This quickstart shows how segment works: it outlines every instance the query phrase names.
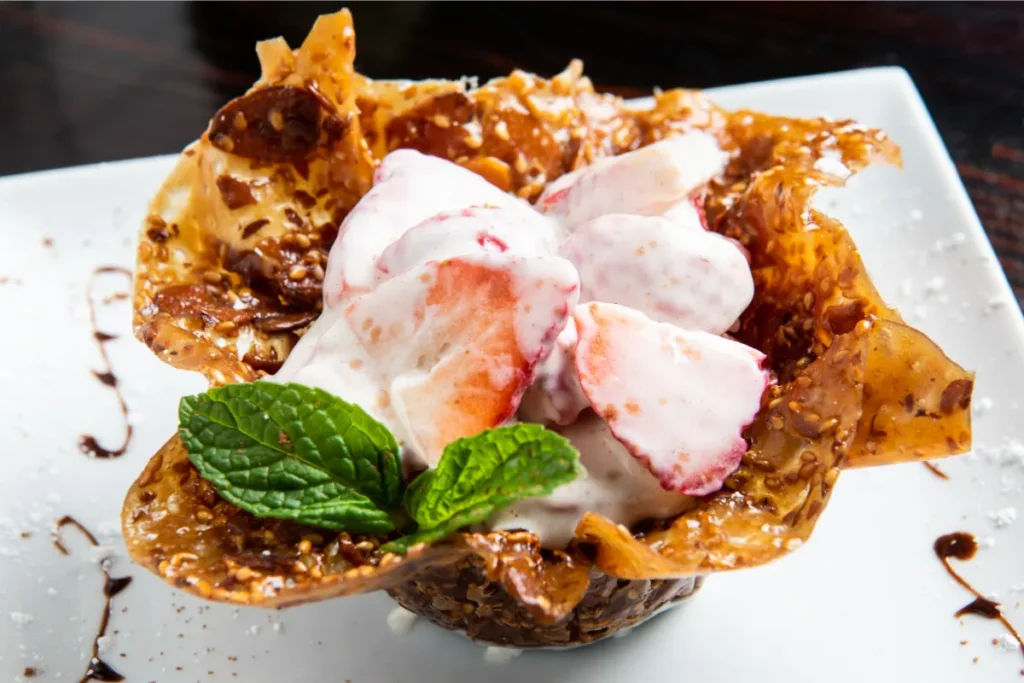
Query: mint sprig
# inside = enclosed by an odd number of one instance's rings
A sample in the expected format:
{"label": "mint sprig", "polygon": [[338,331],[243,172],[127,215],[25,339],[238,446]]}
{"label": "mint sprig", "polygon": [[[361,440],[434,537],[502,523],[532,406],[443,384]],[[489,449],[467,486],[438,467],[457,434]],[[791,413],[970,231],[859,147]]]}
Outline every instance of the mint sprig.
{"label": "mint sprig", "polygon": [[214,388],[204,394],[182,398],[179,408],[179,434],[195,467],[228,501],[257,516],[288,519],[333,530],[386,534],[396,527],[389,512],[398,507],[403,492],[397,443],[389,430],[358,407],[321,390],[298,385],[258,382]]}
{"label": "mint sprig", "polygon": [[568,483],[584,473],[577,450],[563,437],[536,424],[518,424],[488,430],[480,434],[455,441],[447,446],[437,468],[423,473],[407,489],[404,500],[406,510],[419,526],[418,532],[385,545],[384,550],[403,551],[417,543],[439,540],[465,526],[482,521],[500,509],[524,498],[547,495],[559,486]]}
{"label": "mint sprig", "polygon": [[226,500],[258,517],[282,518],[337,531],[368,533],[411,532],[383,546],[387,551],[404,552],[414,544],[439,540],[523,498],[545,495],[584,473],[578,453],[565,438],[538,425],[520,424],[496,428],[448,444],[436,469],[422,473],[407,489],[403,487],[397,441],[386,427],[357,406],[321,390],[293,383],[281,384],[262,381],[216,388],[202,394],[181,399],[179,434],[195,467]]}

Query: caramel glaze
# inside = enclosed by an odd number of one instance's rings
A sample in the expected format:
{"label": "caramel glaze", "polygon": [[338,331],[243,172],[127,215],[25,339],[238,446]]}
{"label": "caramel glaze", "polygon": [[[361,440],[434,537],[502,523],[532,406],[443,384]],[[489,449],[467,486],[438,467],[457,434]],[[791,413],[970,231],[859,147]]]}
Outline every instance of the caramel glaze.
{"label": "caramel glaze", "polygon": [[[110,622],[112,599],[128,587],[132,580],[132,577],[112,577],[104,566],[103,571],[104,580],[103,593],[105,598],[103,611],[99,626],[93,640],[91,656],[87,667],[79,683],[91,681],[116,682],[123,681],[125,678],[99,657],[99,639],[105,635]],[[55,548],[63,555],[69,554],[62,538],[62,531],[65,526],[70,526],[79,531],[90,544],[95,547],[99,545],[95,536],[83,525],[71,516],[65,515],[55,525],[52,537]]]}
{"label": "caramel glaze", "polygon": [[933,548],[946,570],[955,581],[975,596],[975,600],[955,612],[954,616],[959,617],[969,614],[973,614],[989,619],[999,620],[1016,639],[1023,655],[1024,653],[1024,641],[1021,636],[1001,611],[999,604],[985,597],[962,577],[951,565],[949,559],[953,558],[963,561],[967,561],[973,558],[977,550],[977,543],[973,536],[966,532],[956,532],[940,536],[935,542]]}
{"label": "caramel glaze", "polygon": [[[117,266],[102,266],[95,269],[91,275],[86,288],[86,295],[93,338],[97,344],[104,368],[102,371],[92,370],[93,375],[103,384],[114,390],[124,422],[124,437],[120,445],[113,449],[102,446],[94,435],[84,434],[79,438],[79,449],[85,454],[98,458],[118,458],[126,452],[133,434],[133,427],[128,421],[128,411],[126,401],[120,388],[118,379],[114,373],[105,344],[113,340],[118,336],[99,330],[96,317],[96,304],[92,293],[95,282],[99,276],[112,273],[123,275],[131,280],[132,274],[128,269]],[[125,297],[117,295],[103,299],[102,303],[106,304]]]}

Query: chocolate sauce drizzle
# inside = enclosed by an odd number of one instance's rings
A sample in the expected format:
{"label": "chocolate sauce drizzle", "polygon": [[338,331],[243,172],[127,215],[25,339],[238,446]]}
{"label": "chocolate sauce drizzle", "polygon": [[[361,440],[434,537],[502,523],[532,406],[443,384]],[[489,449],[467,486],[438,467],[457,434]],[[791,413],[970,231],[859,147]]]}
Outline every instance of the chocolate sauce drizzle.
{"label": "chocolate sauce drizzle", "polygon": [[[98,276],[113,273],[123,275],[131,281],[132,273],[125,268],[117,266],[102,266],[95,269],[91,275],[86,288],[86,296],[93,339],[96,341],[105,369],[101,371],[92,370],[93,375],[103,384],[114,390],[124,422],[124,439],[119,447],[112,449],[102,446],[93,435],[83,434],[79,440],[79,449],[84,453],[97,458],[117,458],[126,452],[133,434],[133,428],[128,419],[128,408],[117,378],[114,373],[106,347],[106,343],[116,339],[117,335],[107,333],[99,330],[96,317],[96,303],[93,296],[93,288]],[[128,294],[119,292],[105,298],[100,303],[107,304],[126,298]]]}
{"label": "chocolate sauce drizzle", "polygon": [[940,478],[944,480],[949,480],[949,476],[937,466],[929,462],[923,462],[922,464],[930,471],[935,475]]}
{"label": "chocolate sauce drizzle", "polygon": [[[105,598],[104,609],[98,630],[93,640],[91,657],[85,672],[79,682],[98,681],[111,683],[122,682],[125,678],[99,657],[99,639],[105,636],[110,620],[112,599],[126,588],[132,581],[132,577],[112,577],[104,565],[102,570],[104,578],[103,594]],[[79,522],[72,517],[66,515],[56,522],[52,535],[53,545],[63,555],[70,554],[63,543],[62,531],[65,526],[71,526],[80,532],[93,547],[100,545],[95,536]]]}
{"label": "chocolate sauce drizzle", "polygon": [[933,547],[936,554],[952,578],[975,596],[975,600],[955,612],[954,616],[959,617],[969,614],[977,615],[987,619],[999,620],[1005,626],[1018,642],[1020,650],[1024,655],[1024,640],[1001,611],[999,604],[985,597],[965,580],[950,564],[949,558],[955,558],[962,561],[968,561],[975,556],[977,549],[977,542],[969,532],[956,532],[941,536],[936,540]]}

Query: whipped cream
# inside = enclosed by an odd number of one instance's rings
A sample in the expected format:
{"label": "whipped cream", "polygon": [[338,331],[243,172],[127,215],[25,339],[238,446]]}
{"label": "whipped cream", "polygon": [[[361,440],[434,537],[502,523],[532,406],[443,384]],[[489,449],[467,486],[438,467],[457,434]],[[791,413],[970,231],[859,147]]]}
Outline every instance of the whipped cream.
{"label": "whipped cream", "polygon": [[706,229],[698,200],[703,185],[724,168],[727,157],[710,135],[694,131],[562,176],[547,189],[534,208],[451,162],[403,149],[384,158],[370,191],[346,218],[329,256],[322,312],[273,379],[316,386],[363,407],[395,433],[408,472],[435,466],[447,443],[514,420],[540,422],[564,434],[578,449],[588,474],[544,497],[524,500],[497,513],[485,527],[532,530],[548,547],[567,544],[584,512],[595,511],[620,524],[676,515],[693,505],[694,497],[718,488],[742,455],[741,431],[755,413],[766,382],[758,352],[722,336],[748,305],[754,289],[746,259],[738,246]]}
{"label": "whipped cream", "polygon": [[579,226],[562,246],[561,252],[577,269],[582,285],[581,300],[614,303],[630,307],[657,321],[670,323],[686,329],[722,334],[730,328],[753,299],[754,285],[746,258],[734,244],[716,233],[701,231],[680,230],[679,225],[667,218],[617,214],[607,214]]}
{"label": "whipped cream", "polygon": [[558,178],[547,186],[537,202],[537,207],[545,214],[559,218],[572,227],[606,214],[614,213],[659,216],[671,211],[693,191],[706,183],[724,169],[728,157],[711,134],[699,131],[668,138],[623,155],[601,159],[593,164]]}
{"label": "whipped cream", "polygon": [[662,488],[660,484],[611,432],[607,423],[589,411],[577,421],[559,430],[581,454],[581,461],[587,471],[586,475],[556,489],[546,497],[524,499],[498,512],[488,523],[492,529],[523,529],[537,534],[548,547],[563,547],[572,539],[578,522],[585,512],[595,512],[627,527],[644,519],[660,519],[677,515],[694,506],[695,498]]}
{"label": "whipped cream", "polygon": [[376,264],[383,251],[415,225],[445,211],[459,210],[471,206],[509,207],[531,212],[527,202],[501,191],[478,175],[446,160],[422,154],[414,150],[402,149],[390,153],[381,163],[374,175],[374,185],[346,217],[339,229],[339,235],[330,252],[323,287],[325,308],[331,308],[354,295],[372,289],[376,281]]}

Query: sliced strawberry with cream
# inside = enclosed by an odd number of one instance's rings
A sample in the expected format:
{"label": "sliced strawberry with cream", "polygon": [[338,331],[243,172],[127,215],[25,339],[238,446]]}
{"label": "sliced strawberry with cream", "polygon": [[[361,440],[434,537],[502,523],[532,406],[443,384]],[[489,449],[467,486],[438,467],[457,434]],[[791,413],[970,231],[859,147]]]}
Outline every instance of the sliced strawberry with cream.
{"label": "sliced strawberry with cream", "polygon": [[536,369],[536,380],[523,396],[519,411],[520,418],[526,421],[561,425],[563,426],[573,424],[584,410],[591,406],[580,385],[575,366],[575,351],[578,339],[575,323],[571,320],[560,333],[550,354]]}
{"label": "sliced strawberry with cream", "polygon": [[701,230],[684,230],[667,218],[611,214],[588,222],[577,228],[561,248],[561,253],[577,267],[581,284],[581,301],[598,301],[619,304],[635,309],[660,322],[667,322],[688,329],[720,334],[729,330],[751,301],[754,290],[753,280],[744,254],[729,240],[715,233]]}
{"label": "sliced strawberry with cream", "polygon": [[557,222],[531,209],[475,206],[436,214],[406,231],[404,235],[385,249],[376,265],[376,279],[382,281],[428,262],[481,253],[513,253],[517,255],[539,255],[554,254],[561,237],[562,228]]}
{"label": "sliced strawberry with cream", "polygon": [[709,230],[703,204],[703,193],[695,193],[675,203],[661,215],[681,227],[692,229]]}
{"label": "sliced strawberry with cream", "polygon": [[711,134],[700,131],[694,131],[682,135],[671,137],[622,155],[603,159],[559,178],[549,184],[535,205],[541,212],[563,220],[570,229],[604,214],[625,213],[651,216],[663,214],[725,168],[728,157]]}
{"label": "sliced strawberry with cream", "polygon": [[404,149],[394,151],[384,158],[374,176],[374,186],[351,211],[340,226],[339,235],[330,252],[323,288],[325,307],[330,308],[353,295],[370,289],[375,281],[375,264],[386,247],[399,238],[410,228],[442,211],[456,210],[473,205],[530,208],[525,202],[496,188],[478,175],[447,160],[423,154],[414,150]]}
{"label": "sliced strawberry with cream", "polygon": [[663,488],[697,496],[715,492],[737,467],[747,447],[741,433],[759,410],[761,396],[770,379],[760,365],[765,356],[756,350],[723,337],[655,322],[635,311],[615,304],[592,303],[579,305],[573,312],[579,335],[575,359],[581,385],[596,412],[604,418],[613,434],[660,482]]}
{"label": "sliced strawberry with cream", "polygon": [[289,354],[281,368],[268,381],[297,383],[320,388],[359,406],[392,429],[397,422],[391,409],[389,397],[381,386],[378,372],[343,315],[343,309],[333,309],[322,313],[305,333]]}
{"label": "sliced strawberry with cream", "polygon": [[570,263],[558,257],[514,257],[502,254],[465,257],[422,265],[387,281],[353,301],[344,312],[349,324],[389,389],[389,398],[418,465],[435,467],[445,446],[458,438],[473,435],[504,422],[515,414],[524,391],[533,380],[536,365],[547,357],[560,330],[564,328],[578,295],[578,279]]}

